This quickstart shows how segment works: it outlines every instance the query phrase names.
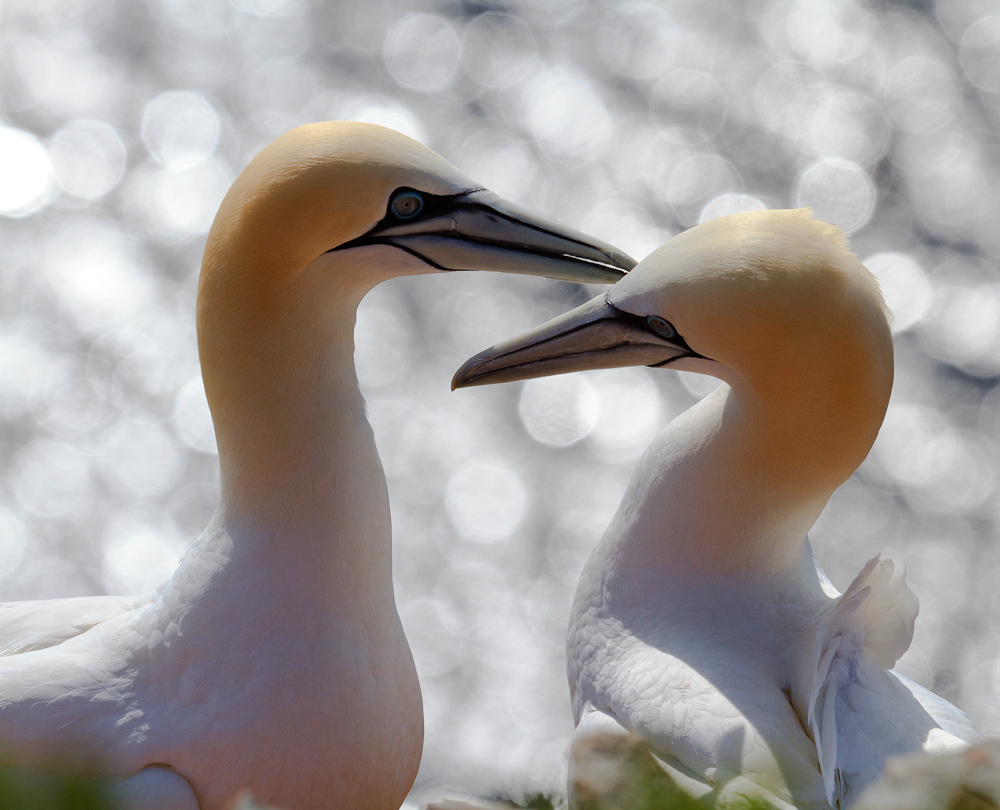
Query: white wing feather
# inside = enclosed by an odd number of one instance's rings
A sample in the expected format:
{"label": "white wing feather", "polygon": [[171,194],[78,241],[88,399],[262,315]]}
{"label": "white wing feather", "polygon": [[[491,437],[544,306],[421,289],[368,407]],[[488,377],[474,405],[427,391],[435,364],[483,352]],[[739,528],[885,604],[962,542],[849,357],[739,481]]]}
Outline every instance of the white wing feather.
{"label": "white wing feather", "polygon": [[886,757],[924,748],[937,750],[963,745],[976,734],[966,716],[942,700],[890,670],[911,643],[918,601],[905,582],[905,567],[894,550],[888,548],[868,562],[845,593],[832,606],[817,625],[811,655],[806,656],[796,674],[792,701],[814,739],[827,798],[833,807],[848,807],[866,785],[878,778]]}
{"label": "white wing feather", "polygon": [[[580,656],[570,660],[571,682],[578,684],[575,695],[580,737],[589,735],[591,725],[603,715],[649,742],[656,757],[674,779],[689,789],[698,783],[724,806],[726,802],[740,803],[748,795],[766,799],[777,807],[827,808],[813,747],[786,696],[777,686],[767,687],[767,677],[724,656],[714,657],[715,645],[677,649],[677,655],[633,637],[583,639],[595,626],[577,627]],[[599,730],[607,732],[614,727],[604,722]]]}
{"label": "white wing feather", "polygon": [[48,648],[75,637],[112,618],[120,615],[150,601],[151,596],[96,596],[64,599],[0,603],[0,657]]}

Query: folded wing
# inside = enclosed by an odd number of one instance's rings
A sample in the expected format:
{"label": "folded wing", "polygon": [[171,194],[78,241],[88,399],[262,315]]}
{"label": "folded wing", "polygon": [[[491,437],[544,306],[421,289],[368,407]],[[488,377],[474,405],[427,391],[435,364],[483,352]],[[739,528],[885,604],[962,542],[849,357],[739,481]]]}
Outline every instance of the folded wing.
{"label": "folded wing", "polygon": [[896,552],[888,548],[868,563],[845,592],[817,624],[811,654],[805,657],[796,674],[793,690],[793,704],[815,742],[827,798],[833,807],[849,807],[862,789],[877,778],[887,757],[916,750],[942,750],[962,746],[974,730],[966,717],[941,699],[890,670],[909,646],[918,609],[917,599],[905,582],[905,567]]}
{"label": "folded wing", "polygon": [[95,596],[63,599],[0,603],[0,657],[13,655],[48,648],[80,635],[101,623],[136,608],[141,604],[149,601],[149,596]]}

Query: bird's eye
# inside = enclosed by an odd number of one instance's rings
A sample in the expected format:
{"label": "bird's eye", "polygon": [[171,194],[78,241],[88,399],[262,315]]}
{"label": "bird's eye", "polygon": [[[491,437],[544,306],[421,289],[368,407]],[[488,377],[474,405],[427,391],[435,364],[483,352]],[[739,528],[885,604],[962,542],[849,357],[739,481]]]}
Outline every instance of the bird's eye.
{"label": "bird's eye", "polygon": [[662,337],[669,339],[677,336],[677,331],[668,321],[658,316],[652,315],[647,317],[647,323],[651,330]]}
{"label": "bird's eye", "polygon": [[424,199],[419,193],[412,191],[405,191],[396,195],[391,202],[391,209],[396,216],[401,219],[410,219],[420,213],[424,206]]}

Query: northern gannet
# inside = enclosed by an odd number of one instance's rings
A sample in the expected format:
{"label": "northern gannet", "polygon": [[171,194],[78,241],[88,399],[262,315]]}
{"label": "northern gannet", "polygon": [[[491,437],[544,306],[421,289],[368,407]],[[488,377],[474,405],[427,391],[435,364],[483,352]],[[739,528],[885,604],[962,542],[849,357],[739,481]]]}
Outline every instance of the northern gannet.
{"label": "northern gannet", "polygon": [[888,315],[876,280],[847,248],[843,232],[801,210],[742,213],[709,221],[678,235],[645,259],[621,282],[585,305],[474,357],[457,373],[452,387],[521,379],[583,369],[636,365],[682,369],[718,377],[724,384],[670,423],[645,452],[610,526],[586,565],[574,599],[568,636],[568,670],[578,741],[596,733],[634,731],[649,742],[672,775],[693,789],[726,800],[741,793],[761,796],[781,807],[846,808],[893,753],[954,747],[979,737],[968,718],[953,705],[890,669],[910,644],[917,607],[897,554],[888,549],[868,563],[842,596],[815,562],[806,534],[835,489],[853,473],[871,448],[887,408],[893,377],[893,350]]}
{"label": "northern gannet", "polygon": [[357,381],[353,358],[356,309],[368,290],[388,278],[436,271],[486,269],[604,283],[616,281],[634,262],[614,248],[521,210],[478,186],[441,157],[404,135],[373,125],[338,122],[304,126],[281,137],[254,158],[228,191],[208,236],[198,289],[197,322],[200,360],[219,445],[221,500],[214,518],[167,582],[151,594],[0,604],[0,764],[39,767],[95,762],[123,780],[118,791],[128,809],[219,810],[243,787],[264,803],[294,810],[396,810],[418,771],[423,735],[420,687],[394,601],[386,483]]}

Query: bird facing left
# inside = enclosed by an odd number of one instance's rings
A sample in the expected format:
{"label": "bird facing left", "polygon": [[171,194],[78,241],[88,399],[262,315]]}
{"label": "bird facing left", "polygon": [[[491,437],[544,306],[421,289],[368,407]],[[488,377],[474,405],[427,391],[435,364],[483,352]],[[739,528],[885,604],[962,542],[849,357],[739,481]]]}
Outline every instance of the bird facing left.
{"label": "bird facing left", "polygon": [[208,236],[199,283],[197,310],[199,356],[219,447],[221,499],[214,517],[167,582],[147,594],[0,604],[0,765],[35,767],[98,762],[119,781],[118,794],[126,809],[219,810],[244,787],[263,803],[298,810],[379,810],[399,807],[416,776],[423,740],[421,696],[414,664],[396,610],[391,577],[391,532],[386,484],[357,382],[353,357],[356,308],[368,290],[390,277],[446,271],[493,270],[599,283],[614,282],[633,266],[632,260],[609,245],[522,210],[477,185],[441,157],[400,133],[370,124],[335,122],[304,126],[281,137],[255,157],[230,188]]}

